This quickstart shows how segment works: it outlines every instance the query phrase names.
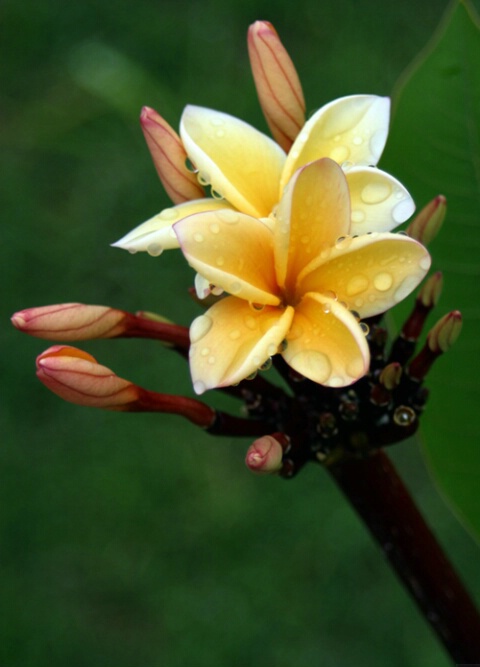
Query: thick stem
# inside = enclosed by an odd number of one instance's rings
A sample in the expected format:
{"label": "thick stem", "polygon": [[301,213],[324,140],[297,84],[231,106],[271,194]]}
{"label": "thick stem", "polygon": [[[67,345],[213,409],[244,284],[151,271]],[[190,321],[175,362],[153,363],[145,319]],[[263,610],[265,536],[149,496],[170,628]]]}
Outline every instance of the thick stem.
{"label": "thick stem", "polygon": [[380,451],[365,459],[339,462],[329,469],[336,482],[365,523],[422,612],[437,634],[455,663],[471,664],[480,662],[480,616],[458,576],[418,510],[393,465],[385,454]]}

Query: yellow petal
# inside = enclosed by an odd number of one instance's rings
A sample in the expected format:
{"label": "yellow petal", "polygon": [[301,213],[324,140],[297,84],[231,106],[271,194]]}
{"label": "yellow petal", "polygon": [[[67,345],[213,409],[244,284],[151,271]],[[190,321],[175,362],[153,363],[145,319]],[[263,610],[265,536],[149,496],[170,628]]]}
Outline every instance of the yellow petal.
{"label": "yellow petal", "polygon": [[345,176],[342,170],[334,161],[327,159],[320,159],[298,170],[285,190],[277,211],[275,231],[275,256],[278,284],[286,287],[288,295],[294,290],[297,277],[302,269],[325,250],[332,246],[337,238],[348,233],[350,226],[350,216],[349,193]]}
{"label": "yellow petal", "polygon": [[173,224],[195,213],[230,208],[226,202],[210,198],[204,198],[180,204],[174,207],[165,209],[145,222],[135,228],[119,240],[110,245],[134,252],[145,251],[155,256],[159,255],[163,250],[168,249],[178,248],[179,244],[176,236],[172,228]]}
{"label": "yellow petal", "polygon": [[346,176],[351,198],[351,234],[358,235],[374,231],[387,232],[404,222],[413,214],[415,207],[413,200],[408,192],[401,183],[388,174],[376,168],[362,167],[356,167],[347,171]]}
{"label": "yellow petal", "polygon": [[275,276],[273,252],[273,233],[259,220],[243,214],[227,210],[197,214],[185,219],[174,226],[182,251],[190,265],[212,284],[242,299],[261,304],[277,305],[280,301]]}
{"label": "yellow petal", "polygon": [[356,319],[347,309],[331,298],[313,292],[305,295],[296,309],[290,332],[287,336],[287,345],[282,354],[288,364],[298,372],[313,381],[326,386],[337,387],[350,385],[366,373],[369,365],[369,349],[363,333]]}
{"label": "yellow petal", "polygon": [[361,317],[367,317],[383,312],[402,300],[415,289],[424,277],[430,266],[430,256],[422,245],[406,236],[387,233],[373,233],[355,238],[348,237],[338,243],[331,250],[329,258],[313,261],[299,277],[298,294],[314,291],[322,293],[335,293],[339,301],[345,303],[349,309],[353,309],[359,313]]}
{"label": "yellow petal", "polygon": [[351,166],[355,164],[368,165],[376,165],[384,147],[388,131],[390,102],[388,98],[366,95],[356,95],[338,99],[324,106],[312,116],[298,136],[288,155],[281,178],[282,189],[297,169],[307,163],[322,157],[329,157],[339,163]]}
{"label": "yellow petal", "polygon": [[279,345],[285,338],[293,317],[293,310],[290,306],[285,309],[266,306],[260,311],[253,310],[245,301],[232,297],[226,297],[215,304],[205,314],[195,319],[190,328],[191,343],[190,352],[190,366],[193,385],[197,394],[201,394],[208,389],[237,383],[256,371],[268,358],[277,353]]}
{"label": "yellow petal", "polygon": [[243,212],[256,217],[267,217],[278,200],[278,185],[286,154],[275,142],[246,123],[229,115],[201,107],[187,106],[182,116],[180,130],[183,142],[189,156],[199,170],[199,177],[204,183],[208,184],[231,204]]}

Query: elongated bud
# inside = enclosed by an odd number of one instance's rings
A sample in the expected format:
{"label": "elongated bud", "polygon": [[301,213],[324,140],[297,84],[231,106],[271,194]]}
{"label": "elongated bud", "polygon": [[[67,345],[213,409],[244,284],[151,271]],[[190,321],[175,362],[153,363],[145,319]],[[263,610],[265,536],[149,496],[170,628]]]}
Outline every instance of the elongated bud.
{"label": "elongated bud", "polygon": [[154,412],[177,414],[204,428],[210,428],[215,422],[216,413],[212,408],[197,400],[181,396],[175,396],[149,391],[117,376],[113,371],[98,363],[93,356],[79,349],[67,346],[53,346],[37,357],[37,375],[44,385],[64,400],[79,405],[117,411]]}
{"label": "elongated bud", "polygon": [[408,375],[415,380],[421,381],[425,377],[435,360],[442,354],[448,351],[458,338],[462,327],[462,317],[460,311],[452,311],[437,322],[428,334],[426,343],[422,349],[412,361],[408,369]]}
{"label": "elongated bud", "polygon": [[259,474],[272,474],[280,471],[282,466],[283,448],[279,441],[271,435],[266,435],[255,440],[249,448],[247,452],[245,462],[247,467],[253,472]]}
{"label": "elongated bud", "polygon": [[175,204],[179,204],[188,201],[205,197],[203,189],[199,184],[195,174],[189,171],[186,166],[187,155],[180,137],[166,121],[154,110],[148,107],[143,107],[140,118],[140,123],[158,175],[168,195]]}
{"label": "elongated bud", "polygon": [[380,384],[384,386],[387,390],[392,391],[399,386],[403,370],[401,364],[393,362],[385,366],[381,373],[379,377]]}
{"label": "elongated bud", "polygon": [[442,195],[439,195],[430,202],[419,212],[406,230],[408,236],[420,242],[426,246],[430,244],[439,232],[443,223],[446,214],[447,204],[446,198]]}
{"label": "elongated bud", "polygon": [[250,61],[257,92],[262,109],[273,136],[280,146],[287,152],[303,126],[305,122],[305,103],[302,88],[295,68],[275,29],[268,21],[258,21],[250,26],[248,33],[248,45]]}
{"label": "elongated bud", "polygon": [[53,392],[65,400],[78,405],[114,410],[127,410],[129,405],[137,400],[139,395],[138,389],[131,383],[118,377],[109,369],[97,363],[94,357],[85,352],[69,346],[53,346],[37,357],[37,375],[41,382]]}
{"label": "elongated bud", "polygon": [[70,341],[116,337],[125,332],[128,314],[123,311],[103,306],[89,305],[78,303],[66,303],[22,310],[14,314],[11,319],[14,326],[20,330],[33,336],[44,339]]}
{"label": "elongated bud", "polygon": [[424,307],[430,309],[437,305],[439,299],[443,288],[443,276],[441,272],[437,271],[424,283],[417,297],[417,301],[421,302]]}

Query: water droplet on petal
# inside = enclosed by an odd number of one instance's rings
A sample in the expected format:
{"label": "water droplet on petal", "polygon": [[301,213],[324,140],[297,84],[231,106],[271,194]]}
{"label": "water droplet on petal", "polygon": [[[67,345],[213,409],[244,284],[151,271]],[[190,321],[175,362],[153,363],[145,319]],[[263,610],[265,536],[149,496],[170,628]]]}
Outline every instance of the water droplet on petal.
{"label": "water droplet on petal", "polygon": [[414,205],[413,200],[408,197],[396,204],[392,211],[392,217],[394,221],[398,224],[405,222],[413,213],[415,209]]}
{"label": "water droplet on petal", "polygon": [[357,378],[361,377],[364,373],[365,369],[363,360],[361,356],[357,356],[348,363],[346,367],[346,371],[348,375],[352,378]]}
{"label": "water droplet on petal", "polygon": [[185,166],[188,172],[189,171],[191,173],[198,173],[198,170],[188,156],[187,156],[185,160]]}
{"label": "water droplet on petal", "polygon": [[206,386],[204,382],[199,380],[194,382],[193,386],[194,390],[197,395],[203,394],[206,390]]}
{"label": "water droplet on petal", "polygon": [[351,243],[352,239],[350,236],[342,236],[336,239],[335,246],[338,249],[345,249],[349,247]]}
{"label": "water droplet on petal", "polygon": [[206,186],[210,184],[210,177],[208,173],[204,172],[198,172],[197,177],[197,178],[199,182],[202,186]]}
{"label": "water droplet on petal", "polygon": [[362,331],[365,336],[369,334],[370,329],[367,323],[364,322],[360,322],[359,325]]}
{"label": "water droplet on petal", "polygon": [[244,323],[247,328],[251,330],[256,330],[258,327],[258,323],[257,319],[252,316],[246,316],[244,319]]}
{"label": "water droplet on petal", "polygon": [[210,348],[206,347],[202,349],[200,353],[202,357],[208,356],[208,355],[210,352]]}
{"label": "water droplet on petal", "polygon": [[233,295],[237,294],[241,291],[242,287],[242,286],[240,282],[232,282],[229,287],[228,291]]}
{"label": "water droplet on petal", "polygon": [[361,145],[363,142],[363,141],[362,137],[358,136],[355,136],[353,139],[353,144],[357,146]]}
{"label": "water droplet on petal", "polygon": [[323,312],[326,314],[330,313],[331,311],[331,304],[329,303],[323,303],[321,307]]}
{"label": "water droplet on petal", "polygon": [[358,322],[360,319],[360,315],[357,311],[353,310],[349,311]]}
{"label": "water droplet on petal", "polygon": [[177,209],[173,208],[167,208],[162,211],[159,216],[160,220],[172,221],[178,218],[179,217],[179,213]]}
{"label": "water droplet on petal", "polygon": [[232,210],[226,209],[218,212],[217,217],[222,221],[228,224],[235,224],[239,222],[239,214]]}
{"label": "water droplet on petal", "polygon": [[277,353],[278,349],[278,347],[276,344],[272,343],[270,343],[267,348],[267,352],[269,356],[272,356]]}
{"label": "water droplet on petal", "polygon": [[361,293],[365,291],[369,286],[370,281],[366,276],[362,274],[358,274],[358,275],[351,277],[346,286],[346,294],[349,296],[353,296]]}
{"label": "water droplet on petal", "polygon": [[163,251],[163,247],[159,244],[155,243],[152,243],[147,246],[147,251],[149,255],[155,257],[161,255]]}
{"label": "water droplet on petal", "polygon": [[345,146],[335,146],[331,151],[329,157],[335,161],[340,164],[347,160],[350,154],[350,150]]}
{"label": "water droplet on petal", "polygon": [[137,253],[137,249],[132,247],[130,247],[129,249],[128,247],[128,252],[133,255]]}
{"label": "water droplet on petal", "polygon": [[329,299],[336,301],[338,300],[338,296],[337,295],[334,291],[330,290],[325,290],[327,291],[322,292],[323,296],[324,296]]}
{"label": "water droplet on petal", "polygon": [[272,366],[273,363],[271,358],[269,357],[266,361],[259,366],[259,370],[261,371],[265,371],[269,370]]}
{"label": "water droplet on petal", "polygon": [[249,305],[252,310],[259,312],[263,310],[265,306],[264,304],[249,302]]}
{"label": "water droplet on petal", "polygon": [[215,133],[216,137],[221,138],[225,135],[225,131],[222,129],[217,129]]}
{"label": "water droplet on petal", "polygon": [[361,194],[361,198],[364,203],[372,205],[381,203],[387,199],[391,194],[391,186],[387,183],[380,183],[371,183],[365,186],[362,190]]}
{"label": "water droplet on petal", "polygon": [[364,299],[360,297],[361,298],[357,298],[354,300],[354,304],[357,308],[361,308],[364,304]]}
{"label": "water droplet on petal", "polygon": [[364,221],[366,216],[365,215],[364,211],[363,211],[359,209],[352,210],[351,217],[352,222],[359,223],[363,222]]}
{"label": "water droplet on petal", "polygon": [[224,199],[224,196],[219,192],[213,189],[211,189],[211,195],[215,200],[220,201]]}
{"label": "water droplet on petal", "polygon": [[331,387],[336,388],[344,386],[346,385],[345,379],[339,376],[332,376],[326,383],[326,385]]}
{"label": "water droplet on petal", "polygon": [[233,329],[229,334],[230,339],[232,340],[236,340],[240,338],[241,334],[240,330],[238,329]]}
{"label": "water droplet on petal", "polygon": [[315,350],[303,350],[294,355],[291,361],[291,366],[299,372],[301,372],[308,369],[308,377],[313,378],[317,382],[321,384],[325,383],[331,374],[332,368],[329,358],[324,354]]}
{"label": "water droplet on petal", "polygon": [[220,231],[220,226],[216,223],[211,223],[209,227],[210,231],[214,234],[218,234]]}
{"label": "water droplet on petal", "polygon": [[379,291],[387,291],[392,287],[393,283],[393,276],[389,273],[383,272],[376,275],[373,280],[374,287]]}
{"label": "water droplet on petal", "polygon": [[284,340],[282,340],[279,346],[279,350],[280,352],[284,352],[287,348],[288,346],[288,342],[285,338]]}
{"label": "water droplet on petal", "polygon": [[196,242],[200,243],[204,241],[204,237],[201,233],[197,232],[195,233],[194,233],[193,237]]}
{"label": "water droplet on petal", "polygon": [[209,332],[213,324],[213,320],[207,315],[202,315],[193,320],[190,329],[190,340],[193,344],[197,342],[202,338]]}
{"label": "water droplet on petal", "polygon": [[396,408],[393,416],[393,420],[397,425],[406,427],[411,425],[415,421],[416,415],[414,410],[408,406],[400,406]]}
{"label": "water droplet on petal", "polygon": [[214,365],[216,361],[216,358],[214,356],[210,356],[208,359],[208,364],[210,365]]}

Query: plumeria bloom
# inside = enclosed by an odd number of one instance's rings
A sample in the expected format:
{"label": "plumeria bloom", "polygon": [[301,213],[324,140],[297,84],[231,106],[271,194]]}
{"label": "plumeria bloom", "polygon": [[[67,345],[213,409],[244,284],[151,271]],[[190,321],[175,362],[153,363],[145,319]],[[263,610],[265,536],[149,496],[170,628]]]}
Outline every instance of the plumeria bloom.
{"label": "plumeria bloom", "polygon": [[194,215],[177,223],[174,228],[183,252],[191,266],[208,280],[230,294],[216,303],[203,315],[194,320],[191,327],[190,367],[195,391],[200,394],[207,389],[235,384],[255,372],[278,351],[295,371],[319,384],[334,387],[347,386],[362,377],[369,368],[369,350],[359,319],[382,313],[409,294],[423,278],[430,265],[430,257],[423,246],[409,237],[388,233],[389,223],[377,224],[375,233],[357,236],[351,218],[351,199],[348,179],[338,164],[328,157],[307,164],[297,171],[284,191],[275,215],[268,218],[249,215],[228,209]]}
{"label": "plumeria bloom", "polygon": [[286,185],[299,168],[322,157],[328,157],[341,165],[344,170],[350,192],[351,208],[351,233],[358,234],[374,231],[390,230],[408,219],[414,211],[413,201],[406,189],[393,177],[375,167],[384,148],[388,130],[390,105],[388,99],[369,95],[355,95],[336,100],[318,110],[304,126],[287,155],[276,142],[246,123],[225,113],[195,106],[187,106],[181,118],[180,135],[187,155],[198,171],[200,184],[211,186],[213,196],[184,202],[166,210],[137,227],[113,245],[132,251],[145,251],[158,256],[163,250],[178,247],[178,241],[172,230],[173,224],[195,213],[228,208],[258,218],[268,217],[276,208]]}

